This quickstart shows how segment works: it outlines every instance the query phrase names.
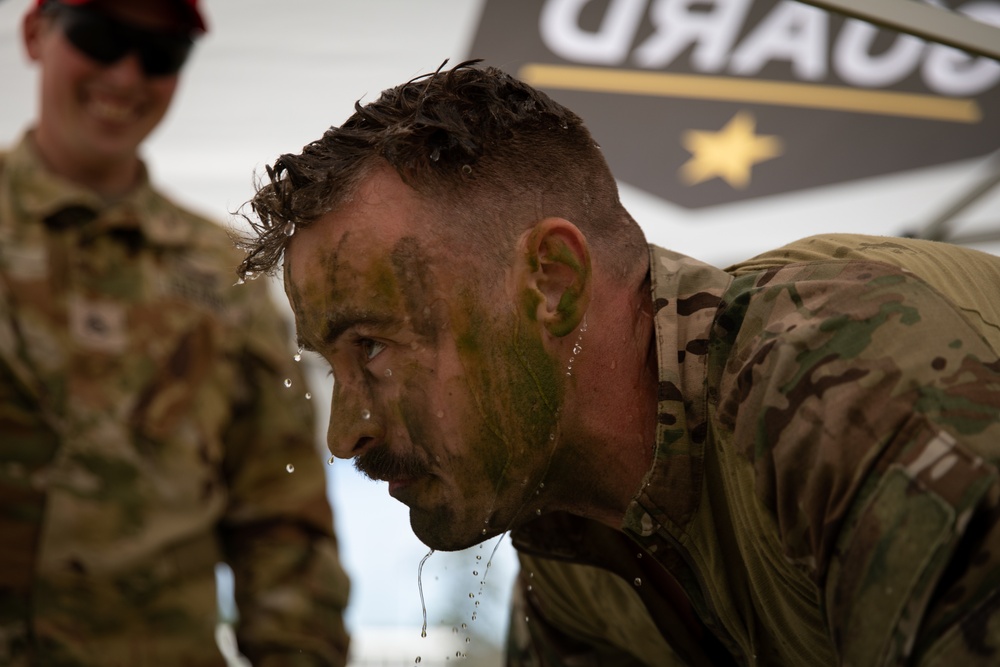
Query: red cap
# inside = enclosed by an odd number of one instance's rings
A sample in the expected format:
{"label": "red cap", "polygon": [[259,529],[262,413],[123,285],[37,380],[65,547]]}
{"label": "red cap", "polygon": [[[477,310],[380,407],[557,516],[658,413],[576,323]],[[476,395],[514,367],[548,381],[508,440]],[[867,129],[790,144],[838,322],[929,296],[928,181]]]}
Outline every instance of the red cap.
{"label": "red cap", "polygon": [[[202,15],[198,8],[198,0],[177,0],[177,1],[194,31],[198,33],[203,33],[208,31]],[[54,0],[60,4],[72,6],[79,6],[89,4],[93,0]],[[52,0],[37,0],[36,6],[40,7],[47,2],[54,1]]]}

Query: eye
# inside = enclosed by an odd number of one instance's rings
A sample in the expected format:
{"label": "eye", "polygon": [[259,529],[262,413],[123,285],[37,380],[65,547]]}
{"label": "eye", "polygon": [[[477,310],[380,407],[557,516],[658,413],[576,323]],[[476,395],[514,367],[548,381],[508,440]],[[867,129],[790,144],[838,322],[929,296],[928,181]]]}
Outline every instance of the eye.
{"label": "eye", "polygon": [[367,338],[361,338],[358,342],[366,357],[369,361],[373,359],[385,349],[386,345],[380,342]]}

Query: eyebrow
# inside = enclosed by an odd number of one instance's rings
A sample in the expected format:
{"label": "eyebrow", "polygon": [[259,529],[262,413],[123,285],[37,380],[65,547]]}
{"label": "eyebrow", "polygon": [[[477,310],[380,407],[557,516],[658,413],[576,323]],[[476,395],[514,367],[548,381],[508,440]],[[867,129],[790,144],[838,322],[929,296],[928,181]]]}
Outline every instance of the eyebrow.
{"label": "eyebrow", "polygon": [[[400,319],[394,316],[366,311],[358,311],[353,310],[336,313],[328,317],[323,325],[321,333],[321,342],[325,347],[334,344],[348,329],[359,326],[378,327],[384,327],[400,323]],[[316,352],[316,348],[299,335],[297,339],[298,345],[305,350]]]}

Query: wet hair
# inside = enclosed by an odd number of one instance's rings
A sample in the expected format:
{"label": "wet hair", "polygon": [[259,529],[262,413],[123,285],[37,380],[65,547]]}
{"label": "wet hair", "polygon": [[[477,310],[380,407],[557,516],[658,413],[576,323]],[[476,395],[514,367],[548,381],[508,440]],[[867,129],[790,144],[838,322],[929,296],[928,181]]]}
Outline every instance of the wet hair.
{"label": "wet hair", "polygon": [[388,164],[427,204],[441,228],[433,231],[455,248],[470,253],[488,271],[509,265],[516,238],[540,219],[552,216],[568,219],[584,232],[592,249],[617,275],[624,277],[645,261],[646,247],[642,232],[621,204],[616,183],[601,152],[579,116],[532,87],[495,68],[479,66],[479,61],[466,61],[449,70],[425,75],[383,92],[377,100],[366,105],[355,104],[355,112],[342,126],[329,128],[322,138],[305,146],[300,155],[284,154],[266,169],[267,179],[248,203],[254,215],[245,215],[252,231],[237,239],[247,253],[239,269],[240,276],[275,272],[290,233],[349,202],[367,176]]}

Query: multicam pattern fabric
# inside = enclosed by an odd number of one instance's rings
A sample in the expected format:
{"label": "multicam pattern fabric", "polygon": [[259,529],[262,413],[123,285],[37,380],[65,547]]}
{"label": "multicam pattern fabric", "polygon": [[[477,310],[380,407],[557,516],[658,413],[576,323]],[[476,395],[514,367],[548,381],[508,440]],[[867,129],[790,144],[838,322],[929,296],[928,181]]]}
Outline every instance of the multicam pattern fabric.
{"label": "multicam pattern fabric", "polygon": [[0,171],[0,536],[0,664],[69,666],[222,665],[214,634],[218,620],[214,573],[216,562],[227,561],[235,575],[240,650],[256,665],[344,665],[348,640],[342,620],[349,584],[340,565],[320,455],[315,445],[314,416],[280,316],[274,310],[264,283],[233,287],[239,257],[222,228],[173,205],[145,182],[126,198],[112,204],[45,171],[28,136],[4,158]]}
{"label": "multicam pattern fabric", "polygon": [[[521,585],[512,619],[509,663],[520,665],[753,665],[1000,665],[1000,316],[1000,257],[925,241],[837,235],[807,239],[721,271],[668,251],[651,248],[652,278],[660,370],[660,396],[655,463],[625,517],[621,533],[566,516],[541,517],[514,537],[522,558]],[[611,576],[609,570],[633,585],[636,596],[618,598],[588,619],[587,590]],[[674,582],[682,588],[699,621],[693,628],[668,595]],[[652,649],[642,639],[652,621],[677,654]],[[586,562],[606,569],[570,569],[569,562]]]}

